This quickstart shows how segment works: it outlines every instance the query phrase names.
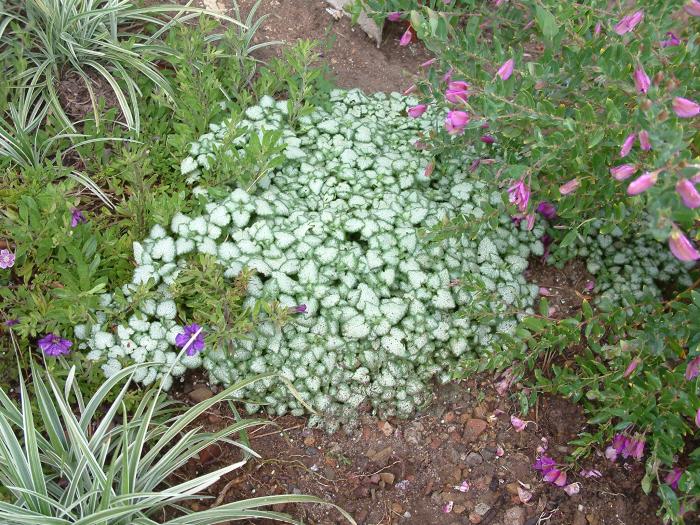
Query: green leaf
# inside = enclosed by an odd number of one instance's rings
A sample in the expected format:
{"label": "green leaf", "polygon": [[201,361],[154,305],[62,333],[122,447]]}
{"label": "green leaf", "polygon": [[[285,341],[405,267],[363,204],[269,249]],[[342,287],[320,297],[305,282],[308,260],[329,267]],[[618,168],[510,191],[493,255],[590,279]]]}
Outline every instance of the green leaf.
{"label": "green leaf", "polygon": [[543,7],[538,5],[536,8],[536,20],[538,25],[544,36],[547,40],[551,40],[558,34],[559,30],[555,17],[546,9]]}

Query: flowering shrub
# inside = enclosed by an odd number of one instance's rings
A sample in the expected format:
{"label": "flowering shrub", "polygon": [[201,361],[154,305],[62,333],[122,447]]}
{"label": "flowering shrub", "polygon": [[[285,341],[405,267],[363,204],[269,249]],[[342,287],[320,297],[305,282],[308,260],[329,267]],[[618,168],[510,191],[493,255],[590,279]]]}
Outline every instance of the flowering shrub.
{"label": "flowering shrub", "polygon": [[[506,388],[527,366],[536,367],[547,354],[582,342],[585,349],[565,365],[537,371],[534,392],[556,391],[583,402],[599,431],[581,437],[575,459],[589,452],[594,445],[613,448],[625,460],[628,442],[638,444],[633,453],[646,462],[645,491],[657,480],[664,519],[679,522],[697,512],[700,489],[700,458],[691,438],[697,432],[700,403],[695,365],[700,354],[697,277],[685,273],[700,257],[698,246],[699,171],[697,130],[700,107],[699,48],[697,44],[700,4],[695,0],[649,0],[625,6],[600,0],[582,3],[529,0],[513,2],[507,0],[479,1],[357,0],[371,15],[404,25],[412,43],[420,39],[437,57],[425,64],[425,79],[408,88],[425,111],[432,109],[443,116],[427,146],[439,160],[454,151],[475,147],[480,159],[472,165],[480,179],[507,191],[513,215],[531,226],[546,218],[550,223],[546,240],[556,265],[576,256],[587,258],[595,311],[585,300],[581,313],[571,319],[549,320],[547,302],[543,299],[539,315],[527,318],[516,333],[528,343],[528,350],[494,354],[489,363],[471,361],[468,368],[508,368],[501,384]],[[676,286],[659,286],[664,277]],[[521,395],[524,408],[533,400]]]}

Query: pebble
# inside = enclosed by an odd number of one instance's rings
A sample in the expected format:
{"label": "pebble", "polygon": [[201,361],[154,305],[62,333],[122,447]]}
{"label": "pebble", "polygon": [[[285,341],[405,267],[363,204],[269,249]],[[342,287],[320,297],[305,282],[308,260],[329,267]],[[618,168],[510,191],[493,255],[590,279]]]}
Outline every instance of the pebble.
{"label": "pebble", "polygon": [[577,511],[574,517],[573,524],[574,525],[587,525],[587,521],[584,513],[580,511]]}
{"label": "pebble", "polygon": [[469,522],[473,524],[477,524],[481,523],[482,519],[482,518],[479,514],[475,513],[470,513],[469,516]]}
{"label": "pebble", "polygon": [[391,507],[392,511],[397,514],[402,514],[404,511],[402,505],[397,502],[394,502]]}
{"label": "pebble", "polygon": [[479,465],[483,463],[483,459],[481,455],[477,453],[473,452],[470,452],[467,456],[465,460],[465,465],[473,467]]}
{"label": "pebble", "polygon": [[393,484],[395,479],[395,475],[393,473],[389,472],[383,472],[379,474],[380,479],[385,483],[388,484]]}
{"label": "pebble", "polygon": [[198,403],[203,401],[209,399],[214,396],[214,395],[210,388],[204,386],[200,386],[191,391],[188,395],[192,401]]}
{"label": "pebble", "polygon": [[482,502],[476,504],[475,509],[476,514],[480,515],[478,516],[483,516],[487,513],[488,513],[491,507],[487,504]]}
{"label": "pebble", "polygon": [[521,507],[513,507],[505,511],[503,519],[503,525],[524,525],[526,517],[525,513],[525,509]]}
{"label": "pebble", "polygon": [[389,422],[385,421],[386,422],[381,422],[379,423],[379,427],[383,434],[388,437],[389,436],[393,433],[394,429],[392,425]]}
{"label": "pebble", "polygon": [[315,444],[315,440],[314,436],[308,436],[303,441],[306,446],[312,446]]}
{"label": "pebble", "polygon": [[478,438],[487,428],[487,422],[481,419],[472,418],[468,420],[465,426],[463,434],[463,438],[467,443],[472,442]]}

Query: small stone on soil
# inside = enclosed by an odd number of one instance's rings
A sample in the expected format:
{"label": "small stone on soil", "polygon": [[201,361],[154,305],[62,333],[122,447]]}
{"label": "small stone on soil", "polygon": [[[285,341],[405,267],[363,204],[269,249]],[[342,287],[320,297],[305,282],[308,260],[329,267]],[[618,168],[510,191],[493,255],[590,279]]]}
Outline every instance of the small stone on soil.
{"label": "small stone on soil", "polygon": [[200,386],[191,391],[188,395],[193,402],[199,403],[208,399],[212,398],[214,395],[210,388],[204,386]]}

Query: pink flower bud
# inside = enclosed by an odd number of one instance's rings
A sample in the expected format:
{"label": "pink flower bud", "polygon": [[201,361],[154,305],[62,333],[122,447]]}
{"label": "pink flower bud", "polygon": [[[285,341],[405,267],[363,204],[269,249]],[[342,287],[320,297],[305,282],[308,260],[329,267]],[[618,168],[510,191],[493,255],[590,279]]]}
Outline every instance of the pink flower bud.
{"label": "pink flower bud", "polygon": [[630,164],[623,164],[610,169],[610,173],[616,180],[621,181],[627,179],[637,171],[637,166]]}
{"label": "pink flower bud", "polygon": [[436,62],[436,58],[433,58],[421,64],[420,63],[420,67],[425,68],[429,67]]}
{"label": "pink flower bud", "polygon": [[528,231],[532,231],[534,227],[536,217],[535,214],[531,213],[526,215],[526,227]]}
{"label": "pink flower bud", "polygon": [[690,2],[684,6],[685,12],[692,16],[700,17],[700,1],[696,0],[690,0]]}
{"label": "pink flower bud", "polygon": [[625,378],[629,377],[631,375],[641,362],[641,359],[637,358],[634,358],[630,363],[624,373],[623,376]]}
{"label": "pink flower bud", "polygon": [[411,30],[410,27],[409,27],[402,36],[399,43],[400,46],[406,46],[410,44],[412,40],[413,35]]}
{"label": "pink flower bud", "polygon": [[686,369],[684,376],[686,380],[690,381],[696,377],[700,374],[700,355],[698,355],[689,362]]}
{"label": "pink flower bud", "polygon": [[696,413],[695,419],[695,423],[698,428],[700,428],[700,408],[699,408]]}
{"label": "pink flower bud", "polygon": [[643,20],[644,16],[643,10],[639,10],[632,14],[624,17],[614,26],[614,31],[619,35],[623,35],[631,31]]}
{"label": "pink flower bud", "polygon": [[403,93],[403,95],[406,96],[416,91],[417,90],[417,86],[415,84],[411,84]]}
{"label": "pink flower bud", "polygon": [[700,253],[693,245],[680,229],[674,227],[669,238],[669,246],[672,253],[676,258],[684,262],[692,262],[700,259]]}
{"label": "pink flower bud", "polygon": [[442,81],[445,82],[450,82],[454,70],[450,67],[444,75],[443,74]]}
{"label": "pink flower bud", "polygon": [[693,183],[687,179],[683,178],[676,184],[676,189],[681,198],[684,205],[689,208],[694,209],[700,207],[700,194]]}
{"label": "pink flower bud", "polygon": [[425,167],[423,175],[426,177],[430,177],[432,174],[434,170],[435,164],[432,162],[431,162]]}
{"label": "pink flower bud", "polygon": [[680,97],[674,97],[672,104],[674,112],[681,118],[688,118],[696,116],[700,113],[700,105],[694,101]]}
{"label": "pink flower bud", "polygon": [[621,147],[620,152],[620,157],[623,158],[627,156],[630,152],[633,146],[636,139],[636,134],[632,133],[625,138]]}
{"label": "pink flower bud", "polygon": [[647,93],[651,82],[642,65],[639,65],[635,71],[633,76],[636,89],[640,93]]}
{"label": "pink flower bud", "polygon": [[412,118],[417,118],[424,114],[427,109],[427,105],[425,104],[421,104],[414,106],[410,107],[407,111],[408,116]]}
{"label": "pink flower bud", "polygon": [[448,133],[452,135],[457,134],[463,133],[465,127],[468,123],[470,119],[468,112],[453,110],[449,111],[445,120],[445,126]]}
{"label": "pink flower bud", "polygon": [[489,135],[482,135],[484,136],[480,137],[480,141],[486,144],[490,145],[494,143],[495,142],[495,138],[493,136]]}
{"label": "pink flower bud", "polygon": [[469,83],[462,81],[452,81],[448,83],[448,87],[445,93],[445,97],[449,102],[453,103],[457,103],[466,102],[467,98],[469,95]]}
{"label": "pink flower bud", "polygon": [[509,59],[498,69],[497,74],[501,79],[505,81],[512,75],[514,66],[514,59]]}
{"label": "pink flower bud", "polygon": [[639,138],[641,149],[644,151],[648,151],[651,149],[651,145],[648,132],[646,130],[642,130],[639,134]]}
{"label": "pink flower bud", "polygon": [[559,190],[562,195],[567,195],[572,193],[576,191],[580,186],[580,181],[576,178],[575,178],[560,186]]}
{"label": "pink flower bud", "polygon": [[602,26],[603,25],[599,22],[598,21],[595,25],[594,30],[594,34],[595,36],[599,36],[601,32]]}
{"label": "pink flower bud", "polygon": [[657,172],[645,172],[645,173],[630,183],[627,189],[627,193],[632,196],[637,195],[642,193],[648,189],[656,183],[657,179]]}
{"label": "pink flower bud", "polygon": [[400,21],[402,17],[402,13],[400,12],[392,12],[387,15],[387,19],[391,22],[396,22]]}

